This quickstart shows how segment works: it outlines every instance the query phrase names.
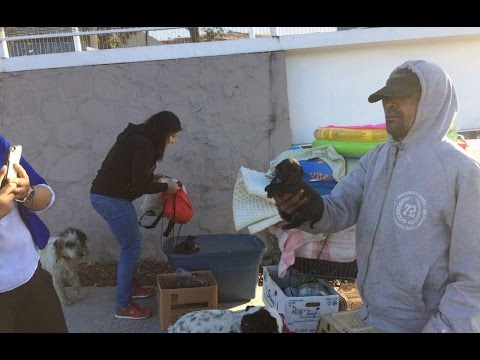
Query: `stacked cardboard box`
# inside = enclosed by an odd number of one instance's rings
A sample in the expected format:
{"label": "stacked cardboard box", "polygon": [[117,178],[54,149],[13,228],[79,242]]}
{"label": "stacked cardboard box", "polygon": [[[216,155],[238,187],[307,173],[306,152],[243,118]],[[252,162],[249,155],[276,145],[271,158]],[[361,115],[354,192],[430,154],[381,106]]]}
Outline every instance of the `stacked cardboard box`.
{"label": "stacked cardboard box", "polygon": [[217,283],[211,271],[193,271],[190,273],[201,275],[207,280],[207,286],[186,288],[176,288],[177,284],[177,275],[174,273],[161,274],[157,275],[157,286],[158,294],[157,298],[158,312],[161,328],[163,330],[167,330],[168,326],[176,322],[178,318],[185,314],[193,311],[209,309],[216,309],[218,305],[217,294]]}
{"label": "stacked cardboard box", "polygon": [[340,304],[339,311],[352,310],[356,310],[360,308],[362,304],[362,300],[359,293],[356,283],[342,283],[336,290],[340,296]]}

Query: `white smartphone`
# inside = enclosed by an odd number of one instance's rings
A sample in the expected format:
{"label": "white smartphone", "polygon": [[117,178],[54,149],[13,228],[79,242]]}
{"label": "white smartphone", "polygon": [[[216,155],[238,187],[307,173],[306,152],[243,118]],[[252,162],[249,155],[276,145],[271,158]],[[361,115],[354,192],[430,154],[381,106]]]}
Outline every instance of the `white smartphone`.
{"label": "white smartphone", "polygon": [[1,187],[2,187],[6,184],[7,180],[13,178],[17,177],[17,172],[14,167],[13,164],[19,164],[20,162],[21,157],[22,153],[22,146],[20,145],[12,145],[7,149],[6,160],[5,164],[7,165],[7,171],[2,182]]}

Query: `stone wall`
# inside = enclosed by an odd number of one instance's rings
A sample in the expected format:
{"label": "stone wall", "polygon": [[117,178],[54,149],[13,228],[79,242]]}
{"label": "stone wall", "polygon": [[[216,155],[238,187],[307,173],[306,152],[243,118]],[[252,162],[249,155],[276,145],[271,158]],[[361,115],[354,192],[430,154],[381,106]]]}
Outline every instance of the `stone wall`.
{"label": "stone wall", "polygon": [[[118,258],[118,247],[106,224],[92,208],[89,199],[90,184],[119,132],[130,122],[139,123],[158,111],[169,110],[177,114],[181,120],[183,128],[176,143],[168,147],[163,161],[157,167],[157,171],[178,178],[186,185],[195,209],[195,215],[192,221],[182,227],[180,235],[235,233],[232,212],[232,196],[238,169],[243,166],[262,171],[268,168],[270,160],[291,146],[291,140],[284,52],[267,52],[261,53],[80,67],[0,73],[0,104],[1,132],[11,143],[23,144],[25,157],[56,191],[56,201],[52,207],[41,215],[54,234],[71,225],[82,229],[88,234],[92,261],[112,261]],[[141,256],[165,260],[161,247],[161,223],[156,229],[142,231],[144,239]],[[139,214],[142,197],[134,202]]]}

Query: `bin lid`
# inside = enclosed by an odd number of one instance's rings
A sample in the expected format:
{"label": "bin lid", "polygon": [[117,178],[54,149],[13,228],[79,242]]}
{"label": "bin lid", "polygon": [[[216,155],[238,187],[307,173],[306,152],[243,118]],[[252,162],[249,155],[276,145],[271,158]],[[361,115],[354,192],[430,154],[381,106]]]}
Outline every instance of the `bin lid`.
{"label": "bin lid", "polygon": [[194,255],[198,256],[199,255],[205,256],[214,255],[214,256],[236,254],[244,252],[263,252],[266,248],[265,242],[255,235],[245,234],[222,234],[218,235],[196,235],[194,241],[198,243],[201,249],[197,252],[192,254],[177,254],[173,253],[174,244],[178,244],[187,239],[187,236],[175,237],[171,237],[165,241],[164,250],[171,257],[184,257]]}

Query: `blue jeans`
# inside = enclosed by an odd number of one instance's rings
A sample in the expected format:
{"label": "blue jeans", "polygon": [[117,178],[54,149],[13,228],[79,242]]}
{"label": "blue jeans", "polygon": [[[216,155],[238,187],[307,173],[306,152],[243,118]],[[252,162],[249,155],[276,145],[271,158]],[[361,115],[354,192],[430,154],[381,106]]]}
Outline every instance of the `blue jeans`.
{"label": "blue jeans", "polygon": [[92,206],[102,217],[108,224],[113,234],[120,246],[120,258],[117,269],[117,307],[125,307],[131,300],[131,293],[137,261],[140,255],[141,249],[141,234],[139,229],[136,211],[131,201],[97,194],[91,192],[90,197]]}

